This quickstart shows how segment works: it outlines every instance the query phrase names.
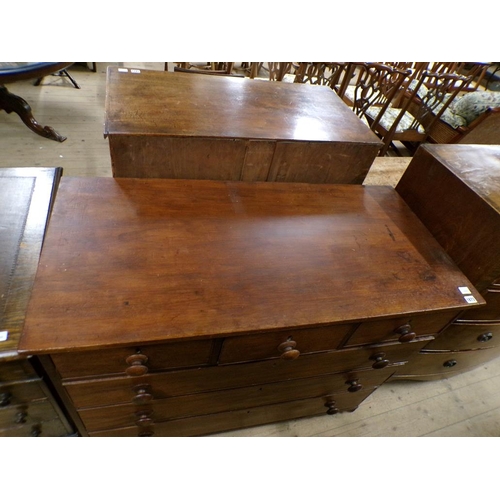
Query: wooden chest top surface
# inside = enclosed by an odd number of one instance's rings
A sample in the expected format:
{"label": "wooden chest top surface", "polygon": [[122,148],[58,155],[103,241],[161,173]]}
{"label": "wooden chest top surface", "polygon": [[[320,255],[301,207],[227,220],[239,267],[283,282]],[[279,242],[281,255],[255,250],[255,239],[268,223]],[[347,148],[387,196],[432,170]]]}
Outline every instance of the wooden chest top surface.
{"label": "wooden chest top surface", "polygon": [[360,320],[450,308],[470,308],[457,287],[468,286],[481,305],[484,301],[391,187],[367,186],[142,179],[62,178],[46,239],[19,349],[35,353],[227,335]]}
{"label": "wooden chest top surface", "polygon": [[452,145],[426,145],[425,149],[431,154],[441,161],[444,166],[449,169],[460,179],[496,210],[500,213],[500,146],[496,145],[470,145],[454,144]]}
{"label": "wooden chest top surface", "polygon": [[237,138],[269,140],[366,143],[382,145],[380,141],[371,131],[342,101],[330,88],[319,86],[263,81],[239,78],[141,70],[137,73],[115,67],[108,67],[107,77],[105,134],[158,135],[181,137]]}

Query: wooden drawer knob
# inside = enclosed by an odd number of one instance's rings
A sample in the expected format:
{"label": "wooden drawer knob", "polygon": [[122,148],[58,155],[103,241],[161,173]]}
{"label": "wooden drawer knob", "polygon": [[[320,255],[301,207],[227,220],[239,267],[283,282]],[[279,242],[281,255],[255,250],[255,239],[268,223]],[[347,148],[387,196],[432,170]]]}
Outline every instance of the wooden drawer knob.
{"label": "wooden drawer knob", "polygon": [[356,380],[349,380],[345,382],[348,386],[349,384],[348,391],[352,393],[357,392],[363,388],[363,387],[360,383],[359,385],[358,379],[354,379]]}
{"label": "wooden drawer knob", "polygon": [[416,337],[416,333],[412,331],[411,325],[410,324],[406,324],[399,327],[395,330],[395,333],[399,335],[398,341],[404,343],[409,342],[415,339]]}
{"label": "wooden drawer knob", "polygon": [[39,437],[41,434],[42,433],[40,425],[34,425],[32,428],[30,433],[31,437]]}
{"label": "wooden drawer knob", "polygon": [[446,368],[451,368],[457,365],[457,361],[453,359],[451,360],[449,360],[442,364]]}
{"label": "wooden drawer knob", "polygon": [[329,415],[334,415],[338,413],[340,411],[336,405],[336,401],[332,400],[328,401],[323,405],[327,408],[327,412],[325,412]]}
{"label": "wooden drawer knob", "polygon": [[137,404],[144,404],[149,402],[153,399],[153,395],[149,392],[151,388],[149,384],[142,384],[134,387],[133,390],[137,393],[132,399],[132,403]]}
{"label": "wooden drawer knob", "polygon": [[294,360],[300,356],[300,351],[295,348],[297,344],[294,340],[289,339],[278,346],[278,350],[282,353],[280,357],[284,360]]}
{"label": "wooden drawer knob", "polygon": [[376,369],[380,369],[384,368],[389,365],[390,361],[386,359],[385,358],[385,354],[384,352],[380,352],[371,356],[370,359],[376,361],[372,364],[372,368]]}
{"label": "wooden drawer knob", "polygon": [[9,405],[11,401],[12,395],[9,391],[5,391],[0,393],[0,407],[8,406]]}
{"label": "wooden drawer knob", "polygon": [[135,414],[137,418],[136,425],[143,427],[145,427],[153,425],[154,423],[153,419],[151,417],[152,411],[147,411],[138,412]]}
{"label": "wooden drawer knob", "polygon": [[127,357],[125,361],[129,366],[125,371],[127,375],[132,376],[140,376],[145,374],[148,372],[148,368],[146,364],[148,360],[147,356],[137,353]]}
{"label": "wooden drawer knob", "polygon": [[487,332],[487,333],[482,334],[476,339],[480,342],[486,342],[490,341],[493,337],[493,335],[491,332]]}
{"label": "wooden drawer knob", "polygon": [[148,429],[139,432],[138,437],[149,437],[154,436],[154,432],[152,429]]}
{"label": "wooden drawer knob", "polygon": [[21,411],[17,413],[16,412],[15,419],[16,420],[14,420],[16,424],[22,424],[26,423],[26,420],[28,416],[28,413],[25,411]]}

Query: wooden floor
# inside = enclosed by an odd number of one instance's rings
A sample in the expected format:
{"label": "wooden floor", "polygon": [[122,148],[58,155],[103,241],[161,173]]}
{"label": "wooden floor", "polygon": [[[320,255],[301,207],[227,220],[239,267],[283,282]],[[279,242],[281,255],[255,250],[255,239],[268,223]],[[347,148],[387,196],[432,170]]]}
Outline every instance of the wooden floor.
{"label": "wooden floor", "polygon": [[[428,382],[395,381],[382,386],[353,413],[303,419],[221,434],[217,436],[464,436],[500,436],[500,363],[499,359],[474,370],[445,380]],[[97,72],[93,73],[83,66],[72,66],[70,73],[82,88],[75,89],[68,79],[51,76],[45,78],[40,86],[36,87],[29,81],[6,85],[10,91],[22,97],[31,105],[35,119],[43,126],[49,125],[68,139],[60,143],[40,137],[29,130],[16,115],[0,111],[0,167],[61,166],[65,176],[111,176],[108,142],[103,136],[104,124],[105,72],[108,64],[147,69],[163,70],[163,63],[97,63]],[[364,183],[395,186],[411,158],[389,157],[376,159]]]}

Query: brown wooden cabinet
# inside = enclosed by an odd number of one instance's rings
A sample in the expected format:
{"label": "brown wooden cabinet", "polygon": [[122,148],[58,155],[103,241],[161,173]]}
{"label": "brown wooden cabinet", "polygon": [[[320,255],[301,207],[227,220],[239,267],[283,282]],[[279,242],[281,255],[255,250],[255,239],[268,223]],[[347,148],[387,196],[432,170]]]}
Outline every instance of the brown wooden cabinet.
{"label": "brown wooden cabinet", "polygon": [[234,78],[109,67],[107,77],[105,135],[109,141],[113,176],[130,177],[329,183],[362,183],[382,144],[372,131],[354,114],[329,87],[260,81],[246,78]]}
{"label": "brown wooden cabinet", "polygon": [[[22,353],[38,355],[83,436],[172,436],[199,435],[301,417],[352,410],[435,337],[428,333],[441,330],[460,313],[485,303],[483,299],[392,188],[286,183],[258,183],[186,180],[103,178],[62,178],[45,244],[20,346]],[[468,286],[477,303],[467,303],[458,287]]]}
{"label": "brown wooden cabinet", "polygon": [[425,145],[418,150],[396,188],[399,193],[482,295],[487,302],[486,306],[463,313],[416,357],[397,373],[397,377],[424,379],[437,379],[474,368],[500,355],[498,340],[500,331],[500,147],[479,145]]}
{"label": "brown wooden cabinet", "polygon": [[35,360],[19,354],[17,350],[25,318],[26,310],[37,267],[48,218],[61,173],[61,169],[39,168],[2,168],[0,172],[0,354],[0,436],[62,436],[75,432],[37,367]]}

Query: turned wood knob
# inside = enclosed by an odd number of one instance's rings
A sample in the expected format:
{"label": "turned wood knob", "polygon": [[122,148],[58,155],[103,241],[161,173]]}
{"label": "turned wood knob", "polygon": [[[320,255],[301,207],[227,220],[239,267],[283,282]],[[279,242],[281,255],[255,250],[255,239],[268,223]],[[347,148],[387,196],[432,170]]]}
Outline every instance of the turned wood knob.
{"label": "turned wood knob", "polygon": [[395,330],[395,333],[399,335],[399,339],[398,337],[399,342],[406,343],[404,342],[409,342],[415,339],[416,335],[416,333],[412,331],[411,325],[410,324],[406,324],[399,327]]}
{"label": "turned wood knob", "polygon": [[360,384],[359,385],[358,379],[354,379],[356,380],[349,380],[345,382],[348,386],[349,384],[348,391],[352,393],[359,391],[364,387]]}
{"label": "turned wood knob", "polygon": [[476,339],[480,342],[487,342],[492,339],[493,335],[491,332],[487,332],[487,333],[482,334]]}
{"label": "turned wood knob", "polygon": [[15,418],[15,423],[19,424],[23,424],[26,423],[27,416],[28,416],[27,412],[23,411],[19,411],[21,412],[16,413]]}
{"label": "turned wood knob", "polygon": [[138,437],[150,437],[154,435],[154,431],[151,429],[146,429],[148,430],[144,430],[140,432],[139,431]]}
{"label": "turned wood knob", "polygon": [[30,435],[33,437],[39,437],[41,434],[41,430],[40,426],[36,425],[34,427],[33,425]]}
{"label": "turned wood knob", "polygon": [[6,406],[10,404],[12,395],[9,391],[5,391],[5,392],[0,393],[0,407],[2,407]]}
{"label": "turned wood knob", "polygon": [[444,367],[448,368],[455,367],[453,366],[457,365],[457,361],[452,359],[453,360],[449,360],[444,363],[443,364]]}
{"label": "turned wood knob", "polygon": [[325,412],[329,415],[334,415],[338,413],[339,413],[339,409],[337,408],[336,403],[334,400],[329,400],[331,401],[327,401],[324,405],[327,409],[327,412]]}
{"label": "turned wood knob", "polygon": [[151,388],[149,384],[141,384],[134,387],[133,390],[137,393],[132,399],[132,403],[137,404],[144,404],[149,402],[153,399],[153,395],[149,392]]}
{"label": "turned wood knob", "polygon": [[150,426],[155,423],[151,417],[152,411],[143,411],[141,412],[137,412],[135,415],[137,416],[136,425],[141,426]]}
{"label": "turned wood knob", "polygon": [[294,360],[300,356],[300,351],[295,348],[297,344],[294,340],[289,339],[278,346],[278,350],[282,353],[280,357],[284,360]]}
{"label": "turned wood knob", "polygon": [[125,361],[129,366],[125,371],[127,375],[132,376],[140,376],[146,374],[148,371],[148,367],[145,365],[148,361],[148,357],[140,353],[136,353],[127,357]]}
{"label": "turned wood knob", "polygon": [[389,360],[385,359],[385,354],[384,352],[380,352],[371,356],[370,359],[376,361],[372,364],[372,368],[376,369],[380,369],[384,368],[390,364]]}

